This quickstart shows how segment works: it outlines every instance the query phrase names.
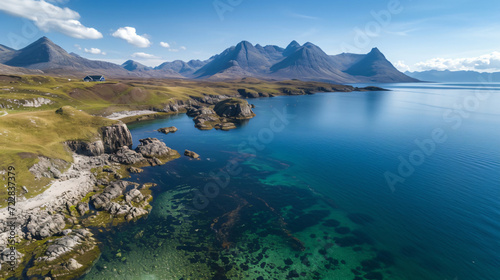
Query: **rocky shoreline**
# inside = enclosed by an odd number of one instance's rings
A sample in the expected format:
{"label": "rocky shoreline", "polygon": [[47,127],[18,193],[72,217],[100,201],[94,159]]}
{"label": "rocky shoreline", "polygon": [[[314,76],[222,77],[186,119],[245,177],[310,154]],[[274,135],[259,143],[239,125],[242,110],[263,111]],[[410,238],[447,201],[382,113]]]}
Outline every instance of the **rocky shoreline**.
{"label": "rocky shoreline", "polygon": [[[136,220],[148,214],[151,210],[151,188],[154,184],[138,184],[121,180],[131,173],[142,173],[141,167],[160,165],[179,157],[179,153],[155,138],[140,139],[140,145],[132,151],[132,136],[124,122],[100,128],[100,139],[92,142],[74,140],[64,143],[72,151],[74,161],[66,172],[61,171],[69,164],[65,161],[39,157],[39,162],[29,169],[37,178],[47,177],[55,180],[45,192],[28,200],[18,202],[15,223],[7,222],[8,208],[0,209],[0,278],[5,279],[10,277],[47,279],[73,279],[86,273],[100,256],[99,242],[93,235],[92,230],[101,229],[122,223]],[[318,92],[342,92],[383,90],[375,87],[361,88],[334,85],[330,88],[298,89],[294,91],[287,89],[278,94],[269,94],[240,89],[236,96],[216,95],[208,95],[187,100],[179,100],[165,106],[161,109],[148,109],[161,113],[178,113],[185,112],[192,117],[196,128],[203,130],[217,129],[226,130],[235,129],[238,122],[252,118],[256,116],[246,98],[271,97],[278,95],[303,95]],[[125,123],[146,120],[158,117],[154,115],[140,116],[133,114],[121,114],[127,117]],[[12,229],[17,233],[15,247],[7,243]],[[199,155],[194,152],[186,150],[185,155],[198,160]],[[158,129],[163,133],[176,132],[176,127]],[[57,111],[64,112],[64,107]],[[115,112],[115,117],[121,115]]]}
{"label": "rocky shoreline", "polygon": [[373,86],[369,86],[361,88],[345,85],[336,85],[332,84],[328,86],[322,86],[300,87],[294,89],[286,88],[281,88],[278,93],[272,93],[260,92],[249,89],[238,89],[235,94],[229,95],[205,95],[202,97],[196,97],[192,96],[189,100],[176,100],[158,107],[145,107],[143,112],[157,112],[155,113],[147,113],[139,115],[138,111],[134,111],[138,115],[129,116],[129,112],[113,113],[111,116],[115,117],[121,115],[121,120],[126,123],[130,123],[161,118],[165,114],[170,114],[185,113],[192,118],[195,123],[195,127],[201,130],[209,130],[213,129],[228,130],[236,128],[236,124],[243,120],[250,119],[256,115],[251,111],[252,105],[248,104],[248,99],[273,97],[280,96],[311,95],[317,93],[328,92],[379,91],[388,91],[385,89]]}
{"label": "rocky shoreline", "polygon": [[[130,149],[133,140],[126,124],[120,123],[115,125],[101,128],[102,139],[90,143],[81,141],[68,141],[66,146],[74,152],[74,162],[67,171],[63,172],[59,170],[64,164],[56,160],[41,158],[30,171],[39,177],[49,177],[55,179],[50,188],[40,195],[16,204],[16,219],[13,225],[7,221],[8,208],[0,209],[0,260],[2,264],[0,278],[5,279],[10,277],[48,279],[73,279],[82,275],[91,268],[100,255],[98,244],[91,229],[105,229],[110,226],[139,219],[150,213],[152,197],[150,188],[156,184],[139,184],[121,180],[131,172],[140,172],[142,167],[163,164],[180,156],[178,152],[169,148],[162,142],[155,138],[140,139],[140,145],[134,150]],[[6,243],[11,230],[17,231],[16,246]]]}

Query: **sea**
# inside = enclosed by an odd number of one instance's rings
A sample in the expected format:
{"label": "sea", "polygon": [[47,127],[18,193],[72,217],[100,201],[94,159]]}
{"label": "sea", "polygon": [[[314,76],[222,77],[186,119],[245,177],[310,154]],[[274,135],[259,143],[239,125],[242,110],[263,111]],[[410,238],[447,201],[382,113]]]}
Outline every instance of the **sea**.
{"label": "sea", "polygon": [[[129,125],[136,146],[142,138],[152,137],[160,139],[182,154],[187,149],[200,154],[200,161],[183,156],[162,166],[144,168],[144,173],[133,175],[129,180],[140,183],[155,182],[152,213],[145,219],[97,234],[101,244],[102,255],[84,279],[309,279],[500,280],[500,84],[479,82],[475,83],[427,83],[377,84],[388,91],[318,93],[312,95],[249,99],[256,117],[238,124],[238,129],[202,131],[195,128],[192,119],[184,114]],[[178,131],[167,135],[157,132],[158,127],[176,126]]]}

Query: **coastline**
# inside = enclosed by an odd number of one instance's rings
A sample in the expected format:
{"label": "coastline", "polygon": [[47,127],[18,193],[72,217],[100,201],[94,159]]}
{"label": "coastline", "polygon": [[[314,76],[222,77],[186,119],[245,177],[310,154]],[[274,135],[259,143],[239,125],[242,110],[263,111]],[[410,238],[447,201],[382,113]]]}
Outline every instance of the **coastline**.
{"label": "coastline", "polygon": [[[68,170],[61,174],[58,179],[50,183],[50,187],[40,194],[17,204],[19,210],[18,214],[17,229],[23,229],[18,238],[20,242],[16,274],[20,273],[19,269],[21,262],[27,260],[22,258],[28,252],[20,247],[42,242],[46,243],[62,235],[65,237],[72,236],[70,227],[74,229],[93,227],[104,227],[117,224],[136,219],[148,214],[151,209],[149,203],[152,199],[149,190],[153,185],[134,186],[131,190],[136,190],[134,198],[126,199],[128,194],[123,192],[122,198],[114,197],[115,201],[103,207],[102,211],[93,211],[91,217],[83,217],[89,214],[88,201],[92,198],[94,204],[99,194],[103,194],[110,186],[114,188],[113,182],[126,182],[119,179],[127,176],[129,168],[133,166],[142,167],[136,163],[142,162],[142,166],[164,164],[159,160],[135,158],[138,153],[124,147],[131,145],[131,139],[122,140],[123,135],[109,137],[117,143],[112,143],[113,151],[103,155],[93,151],[98,142],[89,143],[72,141],[71,145],[72,150],[81,154],[73,153],[73,162]],[[161,110],[137,110],[117,112],[110,115],[114,119],[129,122],[148,120],[162,114],[173,114],[188,111],[190,107],[200,111],[200,115],[194,119],[198,129],[204,130],[204,126],[199,126],[197,120],[203,123],[207,117],[211,130],[210,114],[204,114],[202,108],[210,108],[221,101],[229,99],[229,96],[208,96],[202,99],[192,99],[188,101],[179,101]],[[82,274],[82,267],[90,268],[94,259],[98,257],[98,241],[93,238],[91,232],[78,234],[87,237],[81,239],[82,244],[86,244],[89,248],[85,265],[80,264],[52,262],[49,267],[55,266],[66,271],[62,276],[67,277]],[[221,128],[227,120],[253,117],[250,106],[245,100],[246,105],[232,108],[230,112],[220,116]],[[63,221],[50,223],[48,236],[33,238],[35,233],[25,229],[35,221],[35,229],[40,230],[37,223],[43,223],[59,215]],[[271,97],[276,95],[252,94],[246,91],[239,91],[237,96],[246,98]],[[347,86],[342,88],[318,89],[320,92],[353,91],[362,89]],[[8,231],[4,231],[1,235],[0,248],[4,254],[9,250],[6,243]],[[314,94],[308,90],[298,89],[297,92],[285,91],[282,95],[299,95]],[[117,209],[118,205],[128,205],[129,212],[124,213]],[[0,219],[7,218],[7,209],[3,207],[0,211]],[[66,258],[72,255],[71,248],[62,251]],[[135,204],[131,202],[138,197],[138,191],[145,192]],[[33,256],[38,255],[41,261],[41,255],[49,253],[37,251]],[[36,271],[42,275],[44,270],[37,266]],[[173,159],[176,155],[169,155],[167,161]],[[109,167],[110,161],[114,163],[111,172]],[[87,206],[82,206],[81,202],[86,199]],[[113,215],[118,215],[121,219],[113,219]],[[371,88],[366,90],[381,90],[378,88]],[[87,154],[97,154],[92,156],[80,155]],[[140,202],[142,207],[135,207]],[[12,274],[0,274],[6,276]]]}
{"label": "coastline", "polygon": [[[121,139],[124,135],[119,134],[117,128],[127,127],[123,124],[113,127],[115,135],[107,136],[117,143],[110,143],[122,146],[110,152],[89,156],[81,155],[73,151],[73,162],[69,168],[58,176],[43,193],[15,204],[15,220],[9,217],[11,209],[7,207],[0,209],[0,223],[3,230],[0,234],[0,255],[4,269],[0,270],[0,278],[16,277],[21,278],[38,276],[53,279],[71,279],[82,276],[88,271],[100,254],[99,241],[93,237],[93,230],[105,230],[122,223],[134,221],[148,214],[151,210],[152,197],[150,188],[156,185],[151,183],[138,184],[120,179],[128,177],[129,172],[141,172],[141,167],[153,165],[161,165],[180,156],[176,151],[169,148],[163,143],[154,138],[140,139],[141,143],[136,150],[130,150],[127,144],[131,144],[131,139]],[[10,243],[12,229],[16,232],[15,245]],[[75,148],[74,143],[67,145]]]}

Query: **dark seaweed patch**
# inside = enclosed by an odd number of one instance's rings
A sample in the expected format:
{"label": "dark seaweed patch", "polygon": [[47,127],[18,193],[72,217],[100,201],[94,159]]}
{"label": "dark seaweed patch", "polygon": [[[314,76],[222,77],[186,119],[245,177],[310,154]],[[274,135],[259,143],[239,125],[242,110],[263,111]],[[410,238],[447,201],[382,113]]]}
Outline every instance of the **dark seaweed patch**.
{"label": "dark seaweed patch", "polygon": [[308,213],[302,215],[288,222],[288,228],[289,228],[291,232],[299,232],[304,230],[309,227],[317,225],[321,220],[329,215],[329,211],[327,210],[315,210]]}
{"label": "dark seaweed patch", "polygon": [[362,268],[363,266],[362,270],[366,272],[368,272],[381,268],[381,267],[380,263],[375,260],[364,260],[361,262]]}
{"label": "dark seaweed patch", "polygon": [[348,234],[351,230],[349,228],[345,227],[339,227],[335,229],[335,233],[336,232],[340,234]]}
{"label": "dark seaweed patch", "polygon": [[328,219],[323,222],[323,224],[324,226],[329,227],[338,227],[340,224],[340,222],[334,219]]}
{"label": "dark seaweed patch", "polygon": [[371,272],[367,273],[364,277],[365,279],[374,280],[381,280],[383,279],[383,275],[379,272]]}

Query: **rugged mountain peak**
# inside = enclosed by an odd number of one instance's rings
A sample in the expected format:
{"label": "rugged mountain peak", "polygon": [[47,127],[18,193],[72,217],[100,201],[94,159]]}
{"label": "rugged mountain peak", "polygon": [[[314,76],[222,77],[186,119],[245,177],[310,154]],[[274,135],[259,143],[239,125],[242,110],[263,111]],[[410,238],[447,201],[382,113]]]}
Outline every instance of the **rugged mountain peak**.
{"label": "rugged mountain peak", "polygon": [[296,41],[294,39],[285,49],[283,53],[283,56],[288,56],[293,53],[302,46]]}
{"label": "rugged mountain peak", "polygon": [[20,50],[15,52],[15,56],[11,59],[5,62],[5,64],[10,66],[25,67],[35,64],[48,62],[65,60],[66,58],[71,57],[66,51],[59,46],[53,43],[51,40],[44,36],[33,43],[24,48]]}
{"label": "rugged mountain peak", "polygon": [[140,70],[148,70],[151,68],[144,65],[133,60],[129,60],[127,61],[121,65],[123,68],[129,71]]}
{"label": "rugged mountain peak", "polygon": [[254,45],[247,41],[242,41],[236,45],[235,50],[238,52],[246,52],[257,51],[257,49]]}
{"label": "rugged mountain peak", "polygon": [[382,59],[386,59],[382,52],[377,48],[376,47],[372,49],[367,55],[368,56],[376,57]]}

